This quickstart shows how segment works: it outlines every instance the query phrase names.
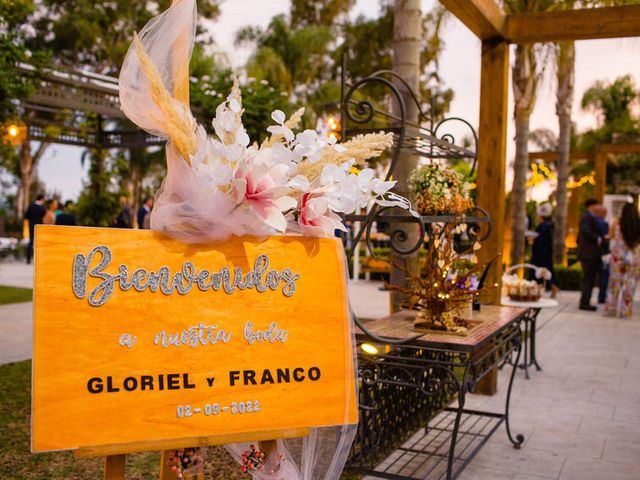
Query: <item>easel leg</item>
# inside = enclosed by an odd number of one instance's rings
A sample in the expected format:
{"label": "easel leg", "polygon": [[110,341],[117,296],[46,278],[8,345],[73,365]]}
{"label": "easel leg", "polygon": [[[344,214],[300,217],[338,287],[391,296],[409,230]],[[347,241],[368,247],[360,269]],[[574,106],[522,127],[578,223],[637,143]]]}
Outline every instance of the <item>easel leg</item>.
{"label": "easel leg", "polygon": [[104,473],[103,480],[125,480],[125,474],[126,454],[121,454],[119,455],[110,455],[105,458]]}
{"label": "easel leg", "polygon": [[160,480],[176,480],[177,478],[175,474],[171,469],[171,467],[167,465],[167,461],[169,457],[169,450],[165,450],[161,452],[160,467]]}

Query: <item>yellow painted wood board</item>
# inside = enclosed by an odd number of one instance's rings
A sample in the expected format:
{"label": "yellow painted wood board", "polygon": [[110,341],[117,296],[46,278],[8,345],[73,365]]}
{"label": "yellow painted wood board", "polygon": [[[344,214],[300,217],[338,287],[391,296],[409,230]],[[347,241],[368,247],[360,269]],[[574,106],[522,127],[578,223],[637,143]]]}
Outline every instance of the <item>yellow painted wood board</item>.
{"label": "yellow painted wood board", "polygon": [[[262,240],[245,237],[207,245],[185,245],[154,231],[51,226],[36,227],[32,420],[32,451],[44,451],[143,442],[301,429],[357,422],[351,330],[347,304],[344,254],[340,240],[279,236]],[[155,279],[156,292],[149,290]]]}

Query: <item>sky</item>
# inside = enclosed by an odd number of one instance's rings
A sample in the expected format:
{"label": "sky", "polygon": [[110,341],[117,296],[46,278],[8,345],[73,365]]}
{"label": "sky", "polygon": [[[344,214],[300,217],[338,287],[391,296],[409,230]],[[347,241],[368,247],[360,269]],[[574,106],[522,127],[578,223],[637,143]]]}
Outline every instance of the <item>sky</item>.
{"label": "sky", "polygon": [[[453,89],[455,95],[448,116],[460,116],[477,127],[480,84],[480,42],[455,16],[450,16],[444,30],[445,47],[440,58],[440,75],[445,86]],[[579,131],[597,126],[597,118],[593,113],[580,110],[580,100],[583,92],[597,80],[612,80],[621,75],[630,74],[640,82],[640,63],[637,59],[640,52],[640,38],[576,41],[576,72],[574,108],[574,119]],[[266,26],[274,15],[288,12],[289,0],[224,0],[221,7],[221,17],[209,27],[220,53],[224,53],[234,67],[242,66],[250,54],[249,50],[236,48],[233,44],[235,33],[241,28],[248,25]],[[87,166],[80,167],[81,148],[55,145],[49,149],[38,165],[38,176],[46,183],[48,191],[58,191],[64,199],[77,197],[87,177]],[[550,67],[538,92],[538,100],[531,119],[531,130],[538,128],[549,128],[557,133],[557,119],[555,113],[555,95],[554,70]],[[358,0],[352,15],[376,16],[379,10],[379,2],[375,0]],[[507,160],[512,161],[514,149],[514,124],[510,121],[508,133]],[[422,0],[423,12],[431,9],[437,0]],[[513,116],[512,92],[510,88],[509,115]]]}

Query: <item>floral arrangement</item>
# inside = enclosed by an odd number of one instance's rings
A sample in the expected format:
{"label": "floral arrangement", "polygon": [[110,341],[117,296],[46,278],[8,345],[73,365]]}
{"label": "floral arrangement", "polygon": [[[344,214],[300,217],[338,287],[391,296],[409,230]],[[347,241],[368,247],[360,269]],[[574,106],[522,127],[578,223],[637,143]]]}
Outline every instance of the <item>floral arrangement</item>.
{"label": "floral arrangement", "polygon": [[469,185],[460,174],[449,168],[434,164],[428,164],[417,167],[410,175],[409,184],[416,210],[423,215],[462,214],[474,206],[469,194]]}
{"label": "floral arrangement", "polygon": [[202,464],[202,451],[198,448],[185,448],[187,449],[170,450],[168,456],[167,465],[169,466],[179,480],[183,480],[188,473],[196,471]]}
{"label": "floral arrangement", "polygon": [[539,267],[531,264],[517,264],[509,268],[502,277],[502,281],[504,293],[513,301],[535,302],[541,298],[542,294],[541,285],[535,280],[527,280],[519,277],[517,271],[521,269],[524,270],[528,269],[532,270],[535,278],[544,282],[552,280],[552,275],[551,271],[543,267]]}
{"label": "floral arrangement", "polygon": [[[396,182],[377,179],[373,170],[366,167],[366,160],[376,157],[392,144],[392,134],[378,133],[359,136],[341,144],[312,130],[295,133],[304,112],[301,108],[287,119],[283,111],[275,110],[271,116],[274,124],[267,129],[270,135],[262,144],[252,143],[242,123],[242,98],[236,81],[227,99],[217,107],[212,123],[215,137],[209,137],[202,125],[197,125],[190,112],[177,102],[167,90],[156,67],[139,38],[135,37],[134,44],[141,68],[149,84],[150,95],[164,121],[163,129],[184,164],[175,168],[183,172],[180,184],[166,180],[158,197],[151,220],[151,228],[166,231],[184,241],[222,240],[230,235],[268,235],[287,232],[313,236],[333,236],[336,229],[346,231],[339,215],[352,213],[372,203],[409,208],[408,200],[389,192]],[[173,174],[169,164],[168,178]]]}
{"label": "floral arrangement", "polygon": [[405,293],[408,297],[406,307],[417,311],[414,327],[418,330],[437,331],[466,335],[470,329],[472,323],[468,319],[460,318],[460,311],[473,300],[473,296],[487,289],[481,288],[478,275],[484,271],[485,265],[479,264],[475,253],[481,246],[476,241],[469,252],[457,252],[455,246],[455,236],[466,231],[466,224],[434,224],[424,266],[417,276],[407,271],[408,287],[387,285],[389,289]]}
{"label": "floral arrangement", "polygon": [[267,456],[265,452],[255,448],[254,444],[250,444],[248,450],[242,453],[241,458],[241,472],[250,476],[251,472],[255,472],[264,470],[267,460]]}

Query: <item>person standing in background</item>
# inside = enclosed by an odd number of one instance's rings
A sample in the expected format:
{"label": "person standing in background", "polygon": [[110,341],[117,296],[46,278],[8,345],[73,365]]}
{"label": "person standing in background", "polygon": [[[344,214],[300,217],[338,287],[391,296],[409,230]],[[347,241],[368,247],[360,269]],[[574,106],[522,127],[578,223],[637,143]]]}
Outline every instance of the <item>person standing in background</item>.
{"label": "person standing in background", "polygon": [[609,224],[606,220],[607,210],[603,205],[598,205],[595,211],[599,234],[603,239],[601,247],[601,262],[598,274],[598,304],[606,304],[607,291],[609,278]]}
{"label": "person standing in background", "polygon": [[56,218],[56,225],[60,225],[73,226],[77,225],[76,215],[72,213],[73,207],[73,201],[69,200],[65,202],[64,207],[62,211]]}
{"label": "person standing in background", "polygon": [[640,218],[634,204],[628,203],[623,206],[620,218],[613,221],[611,227],[611,246],[610,279],[609,290],[605,307],[605,314],[622,318],[631,318],[633,299],[636,285],[640,272]]}
{"label": "person standing in background", "polygon": [[114,226],[117,228],[132,228],[132,218],[130,209],[127,198],[124,195],[119,198],[121,209],[114,222]]}
{"label": "person standing in background", "polygon": [[[542,220],[535,230],[537,234],[533,241],[531,263],[536,266],[548,269],[552,275],[550,282],[550,287],[552,291],[551,297],[555,298],[559,290],[556,281],[553,260],[553,239],[554,225],[552,219],[552,206],[548,203],[543,203],[537,209],[537,214]],[[544,280],[539,279],[539,283]]]}
{"label": "person standing in background", "polygon": [[55,199],[50,199],[45,202],[46,212],[43,221],[44,224],[53,225],[56,223],[56,214],[58,207],[58,201]]}
{"label": "person standing in background", "polygon": [[578,238],[578,259],[581,263],[583,275],[580,301],[579,306],[580,310],[594,311],[598,310],[596,306],[591,305],[591,297],[596,278],[601,264],[601,247],[603,242],[603,238],[599,233],[595,212],[600,204],[596,199],[589,199],[585,201],[585,211],[580,220]]}
{"label": "person standing in background", "polygon": [[26,263],[30,265],[33,255],[34,243],[35,225],[42,224],[46,211],[44,204],[44,194],[38,194],[35,201],[30,205],[24,215],[24,219],[28,221],[29,225],[29,244],[27,250]]}
{"label": "person standing in background", "polygon": [[148,229],[149,221],[145,222],[145,218],[149,215],[153,207],[153,203],[154,201],[152,197],[146,197],[142,205],[138,210],[137,215],[137,220],[138,228],[143,229]]}

